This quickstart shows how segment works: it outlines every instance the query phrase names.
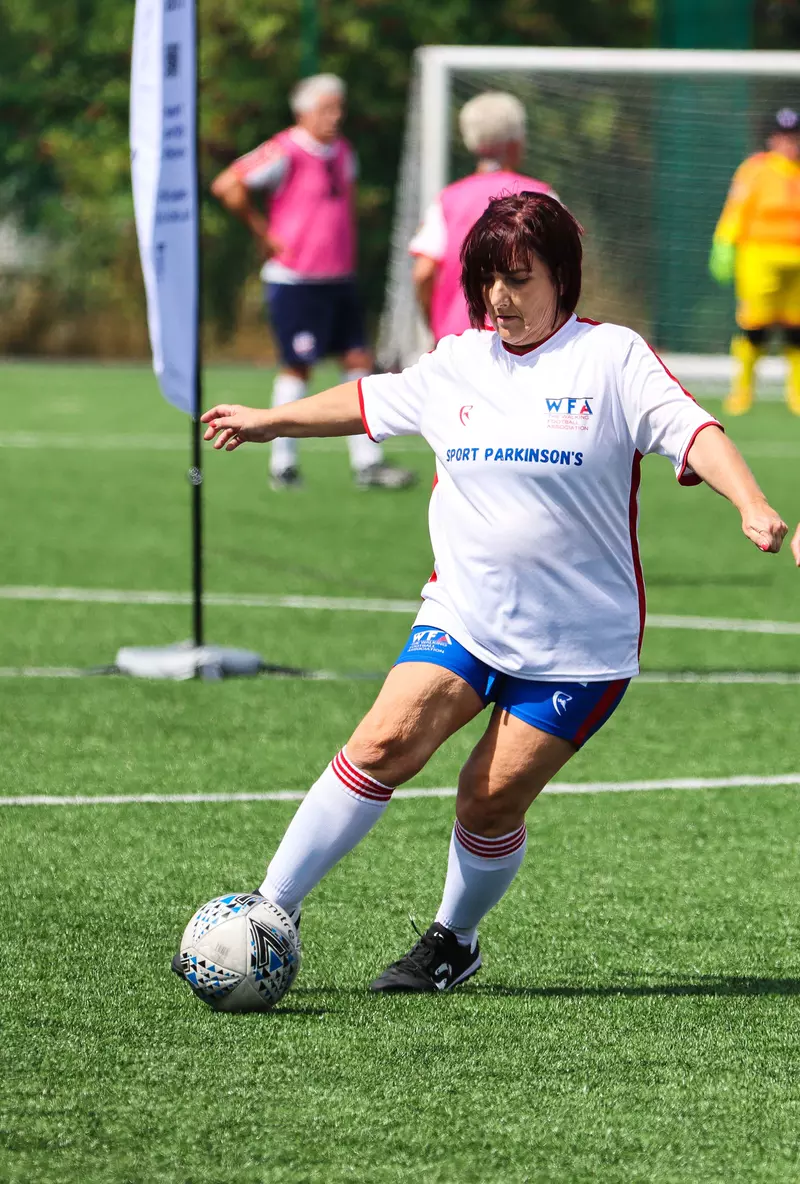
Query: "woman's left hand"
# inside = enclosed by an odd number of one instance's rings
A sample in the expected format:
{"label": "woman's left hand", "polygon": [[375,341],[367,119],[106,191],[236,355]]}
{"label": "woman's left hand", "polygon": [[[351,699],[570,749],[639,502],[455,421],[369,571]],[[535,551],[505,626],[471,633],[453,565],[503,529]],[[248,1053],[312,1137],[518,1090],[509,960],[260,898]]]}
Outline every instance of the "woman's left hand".
{"label": "woman's left hand", "polygon": [[788,526],[772,508],[765,501],[751,502],[742,508],[742,531],[762,551],[775,553],[780,550],[783,540],[788,531]]}

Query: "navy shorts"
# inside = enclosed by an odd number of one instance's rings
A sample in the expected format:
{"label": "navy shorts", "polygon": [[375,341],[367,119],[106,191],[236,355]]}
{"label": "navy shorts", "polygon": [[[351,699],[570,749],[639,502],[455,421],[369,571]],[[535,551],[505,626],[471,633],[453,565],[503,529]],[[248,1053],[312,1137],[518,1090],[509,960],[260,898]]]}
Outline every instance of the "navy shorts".
{"label": "navy shorts", "polygon": [[277,339],[281,361],[290,366],[310,365],[326,357],[343,355],[351,350],[364,348],[365,339],[359,294],[354,279],[324,283],[292,284],[269,283],[264,285],[265,302],[272,328]]}
{"label": "navy shorts", "polygon": [[520,720],[543,731],[563,738],[580,747],[605,724],[621,701],[631,679],[583,683],[568,681],[535,681],[501,673],[473,655],[450,635],[440,630],[416,625],[396,663],[427,662],[447,669],[458,675],[472,687],[485,703],[494,702]]}

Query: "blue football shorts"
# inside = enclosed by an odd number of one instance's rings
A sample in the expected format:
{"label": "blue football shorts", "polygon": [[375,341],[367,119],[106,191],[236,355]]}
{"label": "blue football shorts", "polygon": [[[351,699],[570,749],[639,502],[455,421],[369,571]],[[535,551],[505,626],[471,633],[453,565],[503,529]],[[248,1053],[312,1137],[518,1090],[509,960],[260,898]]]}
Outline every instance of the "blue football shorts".
{"label": "blue football shorts", "polygon": [[293,366],[309,365],[329,356],[341,356],[352,350],[365,348],[365,338],[359,293],[354,279],[324,283],[291,284],[269,283],[264,286],[265,303],[272,328],[278,344],[281,362]]}
{"label": "blue football shorts", "polygon": [[570,681],[535,681],[501,673],[476,657],[445,631],[423,626],[415,626],[395,664],[414,662],[430,663],[451,671],[466,681],[486,703],[494,702],[513,716],[534,727],[572,742],[579,748],[607,722],[621,701],[631,679],[581,683]]}

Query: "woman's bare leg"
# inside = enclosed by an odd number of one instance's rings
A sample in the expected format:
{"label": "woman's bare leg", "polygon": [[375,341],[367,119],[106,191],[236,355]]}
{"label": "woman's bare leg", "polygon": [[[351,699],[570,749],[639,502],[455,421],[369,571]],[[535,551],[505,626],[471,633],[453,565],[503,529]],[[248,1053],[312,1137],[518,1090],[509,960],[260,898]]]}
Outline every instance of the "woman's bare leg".
{"label": "woman's bare leg", "polygon": [[476,973],[482,963],[477,938],[477,925],[509,888],[521,864],[526,849],[525,811],[544,786],[575,752],[575,745],[521,722],[501,707],[495,707],[486,731],[466,763],[459,779],[456,821],[450,843],[447,874],[441,905],[433,924],[410,952],[391,965],[371,984],[373,991],[443,991],[459,985]]}
{"label": "woman's bare leg", "polygon": [[374,704],[349,741],[317,780],[296,812],[271,863],[259,891],[292,914],[296,914],[306,894],[373,828],[384,812],[394,788],[420,771],[437,747],[483,709],[483,700],[465,681],[449,671],[428,663],[401,663],[390,672]]}
{"label": "woman's bare leg", "polygon": [[533,800],[576,750],[572,743],[537,729],[496,706],[487,729],[464,766],[459,781],[455,824],[451,840],[446,881],[436,921],[456,934],[463,944],[476,945],[478,922],[505,894],[521,865],[526,849],[525,815]]}

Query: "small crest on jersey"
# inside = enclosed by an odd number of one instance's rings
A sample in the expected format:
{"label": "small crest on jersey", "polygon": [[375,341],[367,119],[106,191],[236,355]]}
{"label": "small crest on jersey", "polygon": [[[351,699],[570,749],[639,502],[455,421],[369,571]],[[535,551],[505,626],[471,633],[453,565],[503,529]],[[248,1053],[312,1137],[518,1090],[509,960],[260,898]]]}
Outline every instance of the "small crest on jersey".
{"label": "small crest on jersey", "polygon": [[469,422],[472,410],[473,410],[473,405],[465,405],[461,407],[459,414],[459,418],[462,425],[466,426]]}

